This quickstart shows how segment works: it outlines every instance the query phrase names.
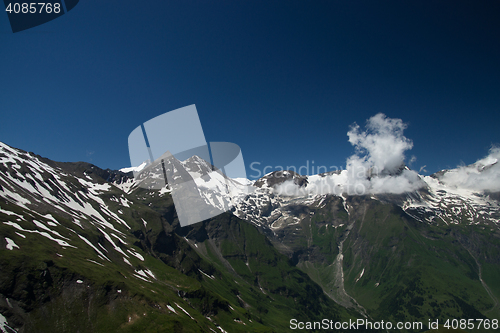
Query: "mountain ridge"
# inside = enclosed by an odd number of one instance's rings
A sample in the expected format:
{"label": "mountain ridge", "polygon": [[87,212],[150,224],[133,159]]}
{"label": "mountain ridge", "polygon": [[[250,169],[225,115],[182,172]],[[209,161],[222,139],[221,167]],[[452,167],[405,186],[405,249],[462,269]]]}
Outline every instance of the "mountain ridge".
{"label": "mountain ridge", "polygon": [[[1,239],[0,312],[6,319],[2,331],[11,327],[18,332],[41,332],[146,331],[155,330],[196,332],[281,331],[286,329],[290,317],[317,318],[323,316],[334,318],[355,318],[355,314],[340,307],[323,295],[322,290],[303,273],[292,265],[251,225],[227,213],[193,227],[180,228],[170,194],[166,192],[152,194],[147,189],[137,188],[129,195],[102,177],[102,172],[87,164],[48,165],[33,155],[2,145],[0,155],[0,220]],[[238,244],[249,244],[242,249]]]}
{"label": "mountain ridge", "polygon": [[[231,211],[192,226],[180,227],[169,189],[142,189],[130,173],[101,169],[90,164],[54,162],[0,143],[0,219],[2,271],[0,278],[0,311],[8,324],[19,332],[44,331],[40,323],[44,316],[54,320],[54,325],[62,332],[82,327],[82,331],[104,331],[163,328],[171,330],[211,331],[286,331],[292,315],[315,320],[324,316],[338,320],[361,318],[396,321],[425,321],[429,318],[498,318],[500,287],[496,281],[500,278],[500,237],[497,192],[448,187],[435,176],[423,178],[428,186],[409,193],[323,194],[305,191],[315,178],[340,177],[342,172],[305,177],[283,170],[278,178],[271,174],[252,192],[240,197]],[[275,189],[290,180],[299,191],[293,196],[282,195]],[[58,313],[77,313],[82,307],[85,303],[86,319],[64,319]],[[217,178],[200,179],[200,184],[216,182]],[[100,312],[108,314],[112,319],[108,324]],[[116,310],[103,312],[111,303]],[[64,296],[72,293],[80,296],[74,298]],[[220,195],[214,186],[213,195]]]}

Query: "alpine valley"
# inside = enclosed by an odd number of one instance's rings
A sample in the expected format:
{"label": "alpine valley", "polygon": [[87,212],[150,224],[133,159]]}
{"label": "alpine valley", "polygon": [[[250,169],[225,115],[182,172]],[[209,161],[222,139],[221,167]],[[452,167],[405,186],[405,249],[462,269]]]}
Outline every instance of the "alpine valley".
{"label": "alpine valley", "polygon": [[[443,325],[449,320],[473,319],[474,328],[458,327],[463,332],[492,332],[500,316],[500,192],[472,190],[468,187],[450,186],[445,183],[458,170],[444,170],[431,176],[418,175],[419,189],[399,193],[375,192],[353,193],[342,188],[343,171],[304,177],[292,171],[275,171],[255,181],[226,178],[216,171],[208,177],[196,177],[212,167],[195,156],[185,161],[176,161],[175,166],[208,190],[205,199],[214,205],[232,205],[232,210],[207,220],[185,227],[180,226],[168,185],[159,190],[148,189],[132,172],[103,170],[89,163],[56,162],[0,143],[0,332],[292,332],[291,320],[302,323],[305,331],[366,332],[427,332],[431,321]],[[371,329],[365,325],[352,329],[335,329],[334,322],[393,322],[393,329]],[[499,166],[495,158],[468,167],[479,175]],[[339,191],[311,191],[312,184],[336,183]],[[331,327],[307,326],[328,319]],[[398,322],[423,325],[396,329]],[[279,192],[286,186],[294,188],[293,196]],[[397,173],[409,172],[404,164]]]}

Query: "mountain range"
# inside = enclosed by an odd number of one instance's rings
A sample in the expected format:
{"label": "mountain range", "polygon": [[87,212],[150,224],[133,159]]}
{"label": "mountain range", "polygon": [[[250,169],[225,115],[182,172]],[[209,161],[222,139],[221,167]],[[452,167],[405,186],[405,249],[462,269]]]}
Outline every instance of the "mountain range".
{"label": "mountain range", "polygon": [[[105,170],[88,163],[57,162],[0,143],[0,332],[283,332],[291,330],[291,319],[304,323],[322,322],[326,318],[332,322],[422,322],[422,326],[389,330],[372,329],[364,324],[355,331],[426,332],[430,322],[474,319],[474,327],[456,327],[466,332],[492,332],[477,323],[498,323],[500,316],[500,192],[483,180],[499,167],[496,158],[484,159],[462,169],[444,170],[430,176],[419,175],[403,165],[391,172],[370,170],[361,181],[352,182],[347,169],[307,177],[290,170],[275,171],[257,180],[229,179],[196,156],[174,164],[203,190],[203,200],[227,212],[193,225],[180,227],[169,184],[153,184],[147,176],[152,168]],[[457,181],[463,173],[474,175],[468,182]],[[346,332],[350,330],[329,327],[328,331]],[[387,184],[393,184],[397,190],[387,192]],[[321,331],[323,327],[313,327],[307,331]],[[405,187],[396,188],[404,177]]]}

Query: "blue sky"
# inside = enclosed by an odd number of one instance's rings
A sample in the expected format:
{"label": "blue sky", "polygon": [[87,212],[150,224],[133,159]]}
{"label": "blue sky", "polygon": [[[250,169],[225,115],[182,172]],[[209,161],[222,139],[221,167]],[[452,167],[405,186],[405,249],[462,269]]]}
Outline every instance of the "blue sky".
{"label": "blue sky", "polygon": [[363,126],[368,118],[380,112],[392,118],[400,118],[409,125],[404,134],[413,141],[413,149],[406,154],[417,158],[410,167],[418,170],[425,165],[428,174],[463,163],[469,164],[486,155],[491,145],[500,143],[500,2],[496,1],[304,1],[156,1],[146,2],[85,0],[63,17],[37,27],[13,35],[6,13],[0,15],[0,142],[60,161],[88,161],[102,168],[116,169],[130,166],[127,139],[131,131],[142,123],[162,113],[196,103],[207,141],[225,141],[237,143],[242,149],[248,173],[255,174],[248,166],[257,161],[261,166],[303,166],[308,160],[317,165],[345,167],[346,159],[355,152],[346,135],[353,122]]}

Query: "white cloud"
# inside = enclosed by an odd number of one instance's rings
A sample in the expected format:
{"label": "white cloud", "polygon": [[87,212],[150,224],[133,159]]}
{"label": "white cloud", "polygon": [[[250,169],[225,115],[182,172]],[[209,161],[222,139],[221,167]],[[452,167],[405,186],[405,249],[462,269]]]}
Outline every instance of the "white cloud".
{"label": "white cloud", "polygon": [[360,133],[360,127],[355,123],[347,134],[349,138],[349,142],[355,146],[357,154],[352,156],[351,159],[361,157],[366,161],[365,165],[375,169],[380,173],[390,173],[394,172],[404,164],[404,152],[412,148],[413,144],[411,140],[407,139],[403,134],[404,129],[408,126],[400,119],[387,118],[384,114],[380,113],[370,118],[367,122],[366,131]]}
{"label": "white cloud", "polygon": [[416,172],[411,170],[405,169],[401,175],[395,176],[375,177],[370,180],[371,185],[370,192],[375,193],[393,193],[398,194],[406,192],[411,192],[417,190],[425,185]]}
{"label": "white cloud", "polygon": [[[366,128],[363,132],[357,124],[353,125],[347,134],[350,142],[355,148],[356,153],[348,158],[346,164],[346,169],[339,173],[329,175],[322,177],[318,175],[308,177],[309,183],[306,188],[301,188],[291,181],[286,181],[275,188],[276,193],[287,196],[302,196],[306,194],[334,194],[339,195],[343,193],[354,195],[385,193],[393,193],[397,194],[414,191],[426,185],[420,178],[417,172],[405,168],[405,152],[413,147],[412,141],[404,136],[403,132],[406,126],[401,119],[387,118],[384,114],[380,113],[368,119]],[[417,157],[412,157],[413,162]]]}
{"label": "white cloud", "polygon": [[[406,192],[412,192],[426,185],[418,173],[405,167],[405,153],[413,147],[412,141],[404,136],[403,132],[407,125],[400,119],[391,119],[380,113],[368,119],[364,132],[356,123],[351,127],[347,134],[350,142],[355,147],[355,153],[346,160],[346,169],[341,172],[324,176],[315,175],[308,178],[309,183],[306,188],[300,187],[292,181],[287,181],[276,187],[275,191],[279,194],[289,196],[303,196],[309,194],[334,194],[339,195],[343,193],[354,195],[388,193],[400,194]],[[468,166],[462,166],[449,170],[439,177],[440,181],[448,186],[481,191],[500,191],[500,147],[492,147],[487,156]],[[420,168],[419,172],[426,172],[425,165]],[[416,157],[412,156],[410,162],[416,162]]]}
{"label": "white cloud", "polygon": [[464,188],[481,191],[485,190],[494,191],[500,191],[500,147],[492,147],[487,156],[468,166],[461,166],[455,169],[449,170],[443,175],[439,177],[439,180],[448,186],[459,188]]}
{"label": "white cloud", "polygon": [[293,180],[289,180],[285,181],[274,188],[274,192],[279,195],[283,196],[287,196],[296,197],[307,195],[307,190],[303,187],[298,186],[300,185],[295,184]]}
{"label": "white cloud", "polygon": [[[407,125],[400,119],[387,118],[384,114],[380,113],[367,120],[366,131],[361,131],[358,125],[354,124],[348,132],[349,142],[354,145],[356,153],[347,159],[347,184],[346,192],[350,194],[359,194],[363,188],[366,193],[401,193],[414,191],[425,185],[416,172],[405,168],[405,152],[413,147],[412,141],[404,136],[403,132]],[[417,159],[413,155],[412,162]]]}

